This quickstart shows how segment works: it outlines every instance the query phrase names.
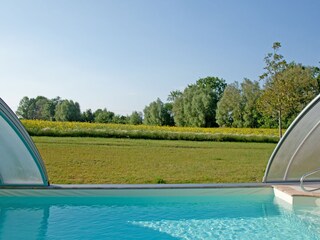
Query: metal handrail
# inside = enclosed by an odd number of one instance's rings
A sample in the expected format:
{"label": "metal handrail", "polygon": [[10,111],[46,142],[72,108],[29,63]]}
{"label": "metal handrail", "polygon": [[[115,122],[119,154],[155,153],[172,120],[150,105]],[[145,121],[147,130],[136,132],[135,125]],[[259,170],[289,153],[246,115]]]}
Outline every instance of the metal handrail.
{"label": "metal handrail", "polygon": [[300,179],[300,186],[303,191],[307,192],[311,192],[315,191],[320,190],[320,186],[319,188],[310,189],[306,189],[303,184],[304,184],[304,182],[305,178],[318,172],[320,172],[320,168],[318,168],[314,170],[303,175]]}

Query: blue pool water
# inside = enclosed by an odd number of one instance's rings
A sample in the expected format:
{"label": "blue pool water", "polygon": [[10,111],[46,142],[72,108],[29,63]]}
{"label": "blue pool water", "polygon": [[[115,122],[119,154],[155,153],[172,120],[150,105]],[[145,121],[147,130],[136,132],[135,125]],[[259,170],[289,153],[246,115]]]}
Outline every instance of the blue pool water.
{"label": "blue pool water", "polygon": [[98,193],[93,191],[82,195],[73,193],[69,194],[66,190],[57,194],[52,191],[48,194],[24,194],[12,194],[0,197],[0,239],[143,239],[261,239],[320,239],[319,209],[310,207],[293,208],[283,203],[276,202],[271,189],[179,189],[163,190],[119,190],[106,191]]}

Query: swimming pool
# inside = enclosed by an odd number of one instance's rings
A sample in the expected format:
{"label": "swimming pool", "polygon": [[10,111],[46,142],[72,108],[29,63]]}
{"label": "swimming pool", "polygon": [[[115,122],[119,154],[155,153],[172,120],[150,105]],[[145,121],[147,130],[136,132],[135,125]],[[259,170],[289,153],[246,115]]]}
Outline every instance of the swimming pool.
{"label": "swimming pool", "polygon": [[310,207],[293,207],[277,201],[274,197],[272,188],[223,188],[221,189],[116,189],[44,190],[0,190],[0,239],[287,239],[320,239],[319,209]]}

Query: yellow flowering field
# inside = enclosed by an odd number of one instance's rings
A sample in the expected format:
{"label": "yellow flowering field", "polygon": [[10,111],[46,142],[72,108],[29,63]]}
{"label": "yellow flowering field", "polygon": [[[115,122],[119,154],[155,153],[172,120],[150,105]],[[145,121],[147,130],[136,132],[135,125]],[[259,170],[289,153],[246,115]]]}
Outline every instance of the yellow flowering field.
{"label": "yellow flowering field", "polygon": [[[111,137],[117,137],[154,139],[189,140],[203,140],[232,141],[231,137],[237,137],[236,141],[247,141],[251,137],[266,138],[270,139],[264,142],[276,142],[278,139],[278,129],[246,128],[207,128],[185,127],[157,126],[140,125],[118,124],[89,123],[85,122],[57,122],[38,120],[22,120],[22,123],[30,134],[36,136],[68,136]],[[222,138],[228,136],[227,140]],[[238,138],[240,137],[244,138],[242,140]],[[262,142],[265,140],[256,140]]]}

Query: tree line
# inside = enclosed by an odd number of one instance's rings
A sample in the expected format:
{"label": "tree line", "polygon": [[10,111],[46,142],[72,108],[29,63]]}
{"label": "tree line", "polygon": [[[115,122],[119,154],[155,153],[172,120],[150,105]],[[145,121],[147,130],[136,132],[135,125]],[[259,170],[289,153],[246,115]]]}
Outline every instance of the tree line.
{"label": "tree line", "polygon": [[29,98],[25,96],[20,102],[16,113],[18,117],[24,119],[56,121],[72,121],[85,122],[108,123],[119,123],[124,124],[128,123],[133,124],[142,124],[142,114],[135,111],[129,116],[116,115],[116,114],[106,109],[98,109],[93,112],[90,108],[83,112],[81,112],[79,103],[72,100],[62,99],[58,97],[51,99],[49,99],[43,96],[38,96],[35,98]]}
{"label": "tree line", "polygon": [[[281,138],[282,127],[287,128],[304,107],[315,97],[320,93],[320,71],[319,67],[311,66],[306,66],[292,62],[288,63],[280,53],[281,43],[275,42],[272,47],[273,51],[267,54],[264,59],[265,65],[263,74],[259,76],[259,80],[252,80],[245,78],[242,83],[236,82],[230,84],[226,84],[225,80],[215,77],[209,77],[200,79],[194,84],[189,85],[182,91],[172,91],[167,99],[169,103],[162,103],[160,99],[147,106],[144,111],[146,117],[143,121],[147,124],[162,125],[167,125],[172,122],[177,126],[208,127],[244,127],[257,128],[261,127],[270,128],[274,128],[279,127],[279,134]],[[170,122],[166,121],[167,117],[164,116],[171,116]],[[153,109],[161,109],[161,111],[156,111]]]}
{"label": "tree line", "polygon": [[152,102],[144,108],[143,113],[135,111],[129,116],[118,115],[106,109],[99,109],[93,112],[91,108],[81,113],[79,103],[61,98],[48,99],[42,96],[31,98],[25,97],[21,100],[16,113],[20,118],[29,119],[40,119],[54,121],[79,121],[105,123],[139,124],[196,127],[245,127],[256,128],[263,127],[274,128],[279,127],[281,133],[282,127],[287,127],[304,107],[320,92],[320,68],[312,66],[306,66],[292,62],[288,63],[280,53],[281,43],[275,42],[272,47],[272,52],[267,54],[264,59],[265,65],[263,74],[259,76],[259,80],[252,80],[245,78],[241,83],[237,82],[227,84],[224,79],[216,77],[201,78],[194,83],[187,86],[183,91],[177,90],[171,91],[166,102],[162,102],[159,98]]}

